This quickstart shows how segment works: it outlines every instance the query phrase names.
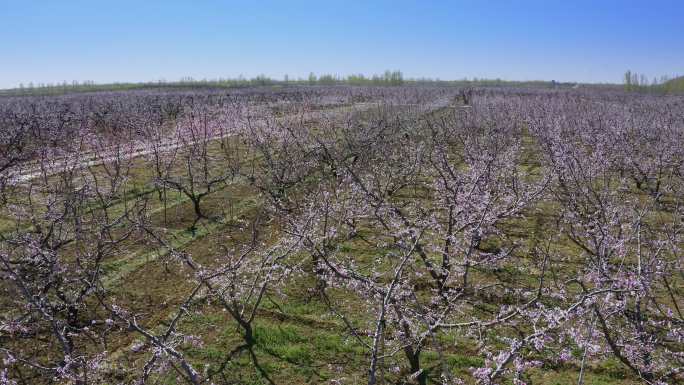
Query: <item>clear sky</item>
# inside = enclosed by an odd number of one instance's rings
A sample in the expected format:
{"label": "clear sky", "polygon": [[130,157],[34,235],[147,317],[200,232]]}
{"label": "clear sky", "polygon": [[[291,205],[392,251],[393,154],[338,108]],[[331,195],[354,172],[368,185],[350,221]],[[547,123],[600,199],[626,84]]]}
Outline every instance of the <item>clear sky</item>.
{"label": "clear sky", "polygon": [[619,82],[624,71],[628,68],[651,77],[684,72],[684,0],[479,0],[425,1],[383,0],[306,1],[300,0],[274,1],[87,0],[0,0],[0,88],[14,87],[18,84],[92,80],[99,82],[125,81],[176,80],[182,77],[207,78],[265,75],[277,78],[307,76],[309,72],[345,75],[352,73],[378,74],[387,69],[401,69],[407,77],[431,77],[445,79],[481,77],[515,80],[546,80],[600,82]]}

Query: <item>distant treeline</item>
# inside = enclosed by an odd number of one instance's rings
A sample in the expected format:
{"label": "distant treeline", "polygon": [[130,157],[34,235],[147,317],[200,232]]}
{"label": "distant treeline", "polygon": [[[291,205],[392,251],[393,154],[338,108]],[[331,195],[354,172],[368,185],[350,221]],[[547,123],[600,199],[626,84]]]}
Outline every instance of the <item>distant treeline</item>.
{"label": "distant treeline", "polygon": [[552,81],[508,81],[500,79],[478,79],[444,80],[432,78],[404,78],[403,73],[397,70],[393,71],[387,70],[383,74],[368,76],[361,74],[353,74],[346,76],[310,73],[307,78],[291,78],[286,74],[283,79],[276,79],[263,75],[250,78],[245,78],[241,76],[237,78],[195,79],[191,77],[184,77],[177,81],[170,81],[162,80],[147,82],[132,82],[99,84],[92,81],[79,82],[75,81],[52,84],[36,83],[20,84],[18,88],[0,90],[0,95],[52,95],[81,92],[116,91],[156,88],[194,88],[198,87],[227,88],[239,87],[304,85],[319,86],[349,85],[358,86],[387,86],[420,85],[492,87],[499,86],[532,87],[561,87],[566,88],[578,85],[574,83],[564,83]]}
{"label": "distant treeline", "polygon": [[646,92],[671,94],[676,93],[684,93],[684,76],[679,76],[671,77],[666,75],[659,78],[654,77],[650,82],[646,75],[636,73],[629,70],[624,73],[623,82],[625,90],[631,92]]}
{"label": "distant treeline", "polygon": [[680,76],[680,77],[675,78],[668,81],[661,86],[663,92],[670,93],[684,93],[684,76]]}

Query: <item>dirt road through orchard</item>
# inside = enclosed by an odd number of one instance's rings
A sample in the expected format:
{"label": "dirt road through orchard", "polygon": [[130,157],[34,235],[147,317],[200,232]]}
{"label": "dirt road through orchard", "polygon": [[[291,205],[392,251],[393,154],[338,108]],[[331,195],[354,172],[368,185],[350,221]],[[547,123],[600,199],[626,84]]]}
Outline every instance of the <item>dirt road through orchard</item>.
{"label": "dirt road through orchard", "polygon": [[[35,161],[25,162],[7,171],[9,184],[18,184],[25,183],[42,176],[51,176],[66,170],[77,170],[117,161],[124,161],[151,154],[155,152],[167,152],[197,143],[198,139],[189,141],[180,135],[181,129],[171,137],[157,142],[134,142],[129,145],[118,146],[96,150],[85,150],[80,153],[74,153],[72,156],[46,160],[45,162]],[[327,110],[311,111],[300,114],[293,114],[277,117],[278,120],[294,119],[303,120],[310,120],[318,118],[335,119],[347,113],[365,111],[382,104],[378,103],[356,103],[349,106],[331,108]],[[426,113],[441,108],[447,107],[450,103],[449,98],[440,98],[429,104],[424,105],[406,104],[399,104],[394,106],[413,106],[422,107],[420,113]],[[236,131],[246,124],[246,120],[236,120],[234,125],[211,137],[198,140],[216,140],[233,135]],[[251,119],[249,124],[267,124],[267,119]]]}

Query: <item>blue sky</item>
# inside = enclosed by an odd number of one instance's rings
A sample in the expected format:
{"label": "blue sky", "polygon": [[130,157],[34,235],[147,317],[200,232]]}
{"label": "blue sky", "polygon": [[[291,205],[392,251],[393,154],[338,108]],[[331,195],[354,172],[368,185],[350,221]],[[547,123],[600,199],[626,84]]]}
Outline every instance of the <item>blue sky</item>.
{"label": "blue sky", "polygon": [[176,80],[184,76],[207,78],[265,75],[280,78],[284,75],[306,77],[309,72],[346,75],[352,73],[378,74],[387,69],[401,69],[407,77],[430,77],[449,79],[480,77],[525,80],[533,79],[596,82],[620,82],[623,71],[631,69],[651,77],[684,72],[684,0],[546,0],[358,1],[354,0],[338,1],[240,1],[112,0],[106,1],[34,0],[0,0],[0,89],[29,83],[93,80],[97,82],[125,81]]}

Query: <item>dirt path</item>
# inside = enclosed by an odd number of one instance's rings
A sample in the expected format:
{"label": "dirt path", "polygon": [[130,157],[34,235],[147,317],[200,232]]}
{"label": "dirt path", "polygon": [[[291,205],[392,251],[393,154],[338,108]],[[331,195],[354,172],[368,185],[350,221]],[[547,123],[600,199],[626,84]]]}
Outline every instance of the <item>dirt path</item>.
{"label": "dirt path", "polygon": [[[120,160],[128,160],[154,153],[155,151],[166,152],[197,143],[199,140],[191,141],[184,140],[176,135],[158,143],[150,142],[139,142],[132,145],[123,152],[120,147],[111,149],[96,151],[91,150],[66,158],[50,160],[48,167],[36,161],[26,162],[15,167],[9,171],[9,184],[15,185],[29,182],[42,176],[51,176],[66,170],[76,170],[113,162]],[[380,103],[357,103],[350,106],[338,107],[327,110],[307,112],[303,115],[291,114],[277,119],[304,119],[308,120],[317,117],[336,118],[350,112],[367,110],[380,105]],[[446,107],[450,104],[450,100],[446,98],[441,98],[425,105],[405,104],[401,105],[422,107],[425,112]],[[232,135],[239,127],[235,126],[221,134],[213,135],[207,139],[213,141]]]}

